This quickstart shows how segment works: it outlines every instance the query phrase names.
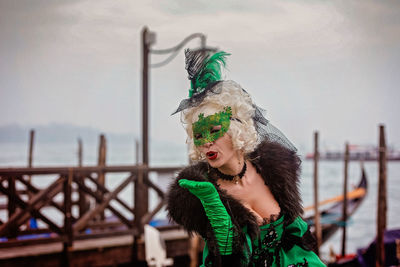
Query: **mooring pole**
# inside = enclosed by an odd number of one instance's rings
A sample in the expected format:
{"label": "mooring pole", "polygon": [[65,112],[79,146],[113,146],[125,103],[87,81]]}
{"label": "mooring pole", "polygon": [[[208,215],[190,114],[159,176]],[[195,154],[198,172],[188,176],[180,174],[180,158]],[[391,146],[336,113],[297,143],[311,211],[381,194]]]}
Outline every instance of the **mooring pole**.
{"label": "mooring pole", "polygon": [[387,162],[385,134],[385,129],[384,125],[379,125],[379,167],[378,196],[377,203],[378,201],[377,222],[377,235],[376,258],[376,267],[383,267],[385,262],[384,236],[384,234],[386,227],[387,200]]}
{"label": "mooring pole", "polygon": [[[29,143],[28,162],[28,168],[32,168],[33,164],[33,151],[34,147],[35,131],[36,130],[32,129],[30,131]],[[34,220],[34,221],[36,220],[35,218],[31,218],[26,224],[27,228],[29,229],[31,226],[31,221]],[[27,190],[27,192],[29,200],[33,197],[34,194],[31,191]],[[32,182],[32,176],[30,175],[28,175],[27,179],[29,184],[33,183]]]}
{"label": "mooring pole", "polygon": [[[9,176],[8,179],[8,191],[10,194],[8,197],[7,207],[8,211],[8,221],[13,216],[17,209],[17,203],[16,199],[18,193],[16,189],[16,178],[13,176]],[[15,225],[11,225],[9,229],[10,229],[7,235],[6,236],[10,238],[14,238],[16,237],[18,233],[18,229]]]}
{"label": "mooring pole", "polygon": [[343,203],[342,216],[343,220],[342,221],[343,225],[342,227],[343,231],[342,238],[342,249],[341,253],[342,257],[344,257],[346,253],[346,234],[347,214],[347,193],[348,173],[349,153],[349,145],[347,142],[345,146],[344,163],[344,174],[343,195]]}
{"label": "mooring pole", "polygon": [[[32,129],[30,131],[29,145],[28,160],[28,168],[31,168],[33,163],[33,153],[34,143],[35,135],[35,131],[36,130]],[[28,182],[31,183],[31,175],[29,175],[28,178]],[[33,197],[32,196],[32,193],[29,192],[29,198]]]}
{"label": "mooring pole", "polygon": [[[106,163],[106,138],[104,134],[101,134],[100,137],[99,141],[98,158],[98,166],[101,167],[105,167]],[[100,185],[105,186],[105,175],[103,171],[99,171],[97,181],[98,181]],[[101,212],[100,215],[100,220],[104,221],[103,220],[105,219],[105,215],[104,212]],[[99,193],[100,191],[103,199],[104,195],[104,194],[99,188]]]}
{"label": "mooring pole", "polygon": [[[79,217],[82,217],[89,209],[90,204],[89,203],[87,198],[86,195],[83,190],[81,190],[78,186],[79,196],[79,202],[78,200],[79,208]],[[78,140],[78,166],[81,167],[83,166],[83,147],[82,140],[80,137]],[[78,180],[79,178],[84,185],[84,180],[82,179],[86,178],[79,173],[75,176]]]}
{"label": "mooring pole", "polygon": [[81,167],[82,167],[83,163],[83,148],[82,139],[80,138],[78,138],[78,166]]}
{"label": "mooring pole", "polygon": [[68,172],[68,176],[64,177],[63,187],[64,201],[64,233],[65,231],[63,242],[63,253],[62,262],[61,266],[72,266],[71,260],[72,254],[73,236],[72,223],[72,191],[73,171],[71,167]]}
{"label": "mooring pole", "polygon": [[34,142],[35,132],[32,128],[30,131],[29,147],[28,162],[28,167],[30,168],[32,167],[33,157],[33,150]]}
{"label": "mooring pole", "polygon": [[318,144],[319,134],[317,130],[315,133],[314,131],[314,224],[316,236],[317,246],[317,250],[316,252],[318,256],[319,254],[319,249],[321,245],[322,241],[322,233],[320,221],[319,206],[318,185],[318,173],[319,151]]}
{"label": "mooring pole", "polygon": [[140,163],[140,151],[139,142],[136,138],[135,140],[135,159],[136,165],[139,165]]}

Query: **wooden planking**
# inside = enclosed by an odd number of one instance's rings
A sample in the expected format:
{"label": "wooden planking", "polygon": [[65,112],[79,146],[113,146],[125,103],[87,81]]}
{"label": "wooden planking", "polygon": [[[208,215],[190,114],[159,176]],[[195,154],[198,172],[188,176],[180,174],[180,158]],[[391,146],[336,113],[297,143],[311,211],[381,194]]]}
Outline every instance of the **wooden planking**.
{"label": "wooden planking", "polygon": [[[76,240],[70,250],[71,254],[70,261],[71,266],[110,266],[118,264],[126,264],[132,262],[132,248],[133,238],[131,234],[122,236],[84,240]],[[62,255],[63,247],[61,242],[56,243],[37,245],[0,249],[0,266],[17,266],[29,264],[30,267],[37,266],[43,267],[48,266],[61,266],[62,264],[60,255]],[[184,231],[180,229],[174,229],[161,232],[161,236],[166,241],[167,253],[167,257],[176,257],[188,255],[188,251],[190,246],[190,240],[188,234]],[[145,260],[144,242],[138,242],[138,255],[137,259],[141,261]]]}
{"label": "wooden planking", "polygon": [[[31,245],[8,248],[0,248],[0,259],[32,256],[37,255],[58,253],[62,251],[62,243],[58,242],[58,243]],[[121,236],[115,236],[104,238],[99,238],[83,240],[75,240],[72,246],[72,251],[97,249],[101,249],[107,247],[127,246],[131,246],[133,239],[133,235],[123,235]],[[182,253],[175,248],[170,248],[177,245],[181,246],[185,244],[189,244],[187,232],[182,229],[174,229],[160,232],[161,237],[166,241],[167,247],[167,252],[169,251],[171,255],[181,255]],[[138,246],[144,246],[141,241]],[[182,249],[187,253],[188,245],[186,249]]]}
{"label": "wooden planking", "polygon": [[[70,266],[115,266],[119,264],[126,264],[131,262],[132,250],[130,246],[121,246],[119,247],[109,247],[97,248],[90,250],[79,250],[71,252]],[[66,265],[61,256],[61,253],[52,253],[50,254],[46,254],[8,259],[0,260],[0,266],[5,267],[12,266],[12,267],[16,266],[45,267],[49,266],[54,267]]]}
{"label": "wooden planking", "polygon": [[22,257],[37,256],[45,254],[49,254],[58,253],[62,251],[63,247],[62,243],[59,242],[55,243],[43,244],[23,246],[10,248],[1,248],[0,251],[0,260],[15,258]]}
{"label": "wooden planking", "polygon": [[74,173],[80,173],[83,175],[98,172],[138,172],[139,170],[143,172],[148,171],[148,172],[169,173],[173,173],[179,170],[184,168],[186,166],[172,167],[149,167],[142,165],[117,165],[115,166],[103,166],[105,167],[97,166],[90,166],[78,167],[74,166],[58,167],[46,167],[24,168],[0,168],[0,176],[30,175],[34,175],[57,174],[67,175],[71,167]]}

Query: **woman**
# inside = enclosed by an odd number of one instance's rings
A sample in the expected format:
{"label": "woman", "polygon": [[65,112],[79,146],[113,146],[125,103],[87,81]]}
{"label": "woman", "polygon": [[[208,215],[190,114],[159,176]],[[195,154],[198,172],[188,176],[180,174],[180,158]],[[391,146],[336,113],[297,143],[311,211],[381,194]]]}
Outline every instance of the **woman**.
{"label": "woman", "polygon": [[307,225],[301,218],[302,208],[298,185],[298,180],[300,161],[292,144],[275,128],[265,119],[260,110],[253,102],[249,94],[233,81],[221,81],[221,67],[225,65],[226,52],[219,52],[211,56],[203,52],[197,52],[186,50],[186,65],[191,83],[189,99],[183,100],[176,112],[181,112],[182,120],[186,127],[190,149],[190,157],[197,163],[181,171],[169,189],[167,209],[171,219],[184,226],[187,231],[199,233],[205,241],[203,256],[203,266],[325,266],[311,250],[310,236]]}

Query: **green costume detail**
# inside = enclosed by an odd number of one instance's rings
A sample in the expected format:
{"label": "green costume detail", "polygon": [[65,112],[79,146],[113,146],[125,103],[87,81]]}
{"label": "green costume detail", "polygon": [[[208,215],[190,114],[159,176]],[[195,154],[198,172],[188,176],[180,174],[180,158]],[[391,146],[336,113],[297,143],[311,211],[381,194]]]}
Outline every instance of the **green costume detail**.
{"label": "green costume detail", "polygon": [[209,143],[213,142],[224,135],[228,130],[230,125],[230,121],[232,116],[232,111],[230,106],[224,108],[224,111],[219,112],[209,116],[205,117],[203,113],[199,114],[198,121],[192,124],[193,132],[193,137],[195,146],[200,146]]}
{"label": "green costume detail", "polygon": [[[260,226],[260,239],[252,241],[246,233],[247,240],[247,244],[250,249],[251,256],[246,254],[246,262],[242,262],[242,266],[258,267],[261,266],[275,267],[286,266],[291,267],[326,266],[313,251],[306,250],[296,244],[288,248],[285,248],[284,234],[288,238],[300,238],[304,235],[308,228],[307,223],[299,217],[298,217],[290,224],[285,227],[284,224],[284,216],[281,216],[278,220],[266,225]],[[203,252],[203,265],[200,267],[212,266],[212,264],[207,265],[205,262],[209,252],[207,242]],[[245,227],[243,231],[247,232]]]}
{"label": "green costume detail", "polygon": [[202,182],[183,179],[179,180],[179,186],[187,189],[200,200],[204,208],[206,214],[214,231],[215,236],[219,247],[220,255],[228,255],[232,254],[233,230],[233,225],[230,216],[226,210],[222,202],[216,189],[212,183],[208,182]]}
{"label": "green costume detail", "polygon": [[194,72],[192,77],[190,77],[191,83],[191,88],[189,91],[189,98],[191,98],[194,93],[199,93],[203,91],[207,86],[209,84],[213,82],[221,80],[222,73],[221,66],[225,66],[226,56],[231,55],[225,52],[221,51],[214,54],[211,57],[207,56],[204,60],[200,57],[196,58],[191,58],[191,60],[196,61],[202,59],[204,61],[199,62],[195,62],[195,67],[197,67]]}

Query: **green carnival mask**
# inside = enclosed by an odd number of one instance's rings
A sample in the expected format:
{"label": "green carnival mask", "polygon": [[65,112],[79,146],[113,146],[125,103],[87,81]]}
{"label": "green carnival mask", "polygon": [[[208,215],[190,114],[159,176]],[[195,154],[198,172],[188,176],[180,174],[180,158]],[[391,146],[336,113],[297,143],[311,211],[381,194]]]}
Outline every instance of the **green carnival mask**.
{"label": "green carnival mask", "polygon": [[[229,107],[225,107],[223,111],[204,117],[203,113],[199,114],[198,121],[192,124],[193,134],[193,138],[195,146],[200,146],[214,141],[223,136],[228,130],[230,125],[230,121],[232,114],[231,107],[227,106]],[[217,126],[221,126],[220,128]]]}

